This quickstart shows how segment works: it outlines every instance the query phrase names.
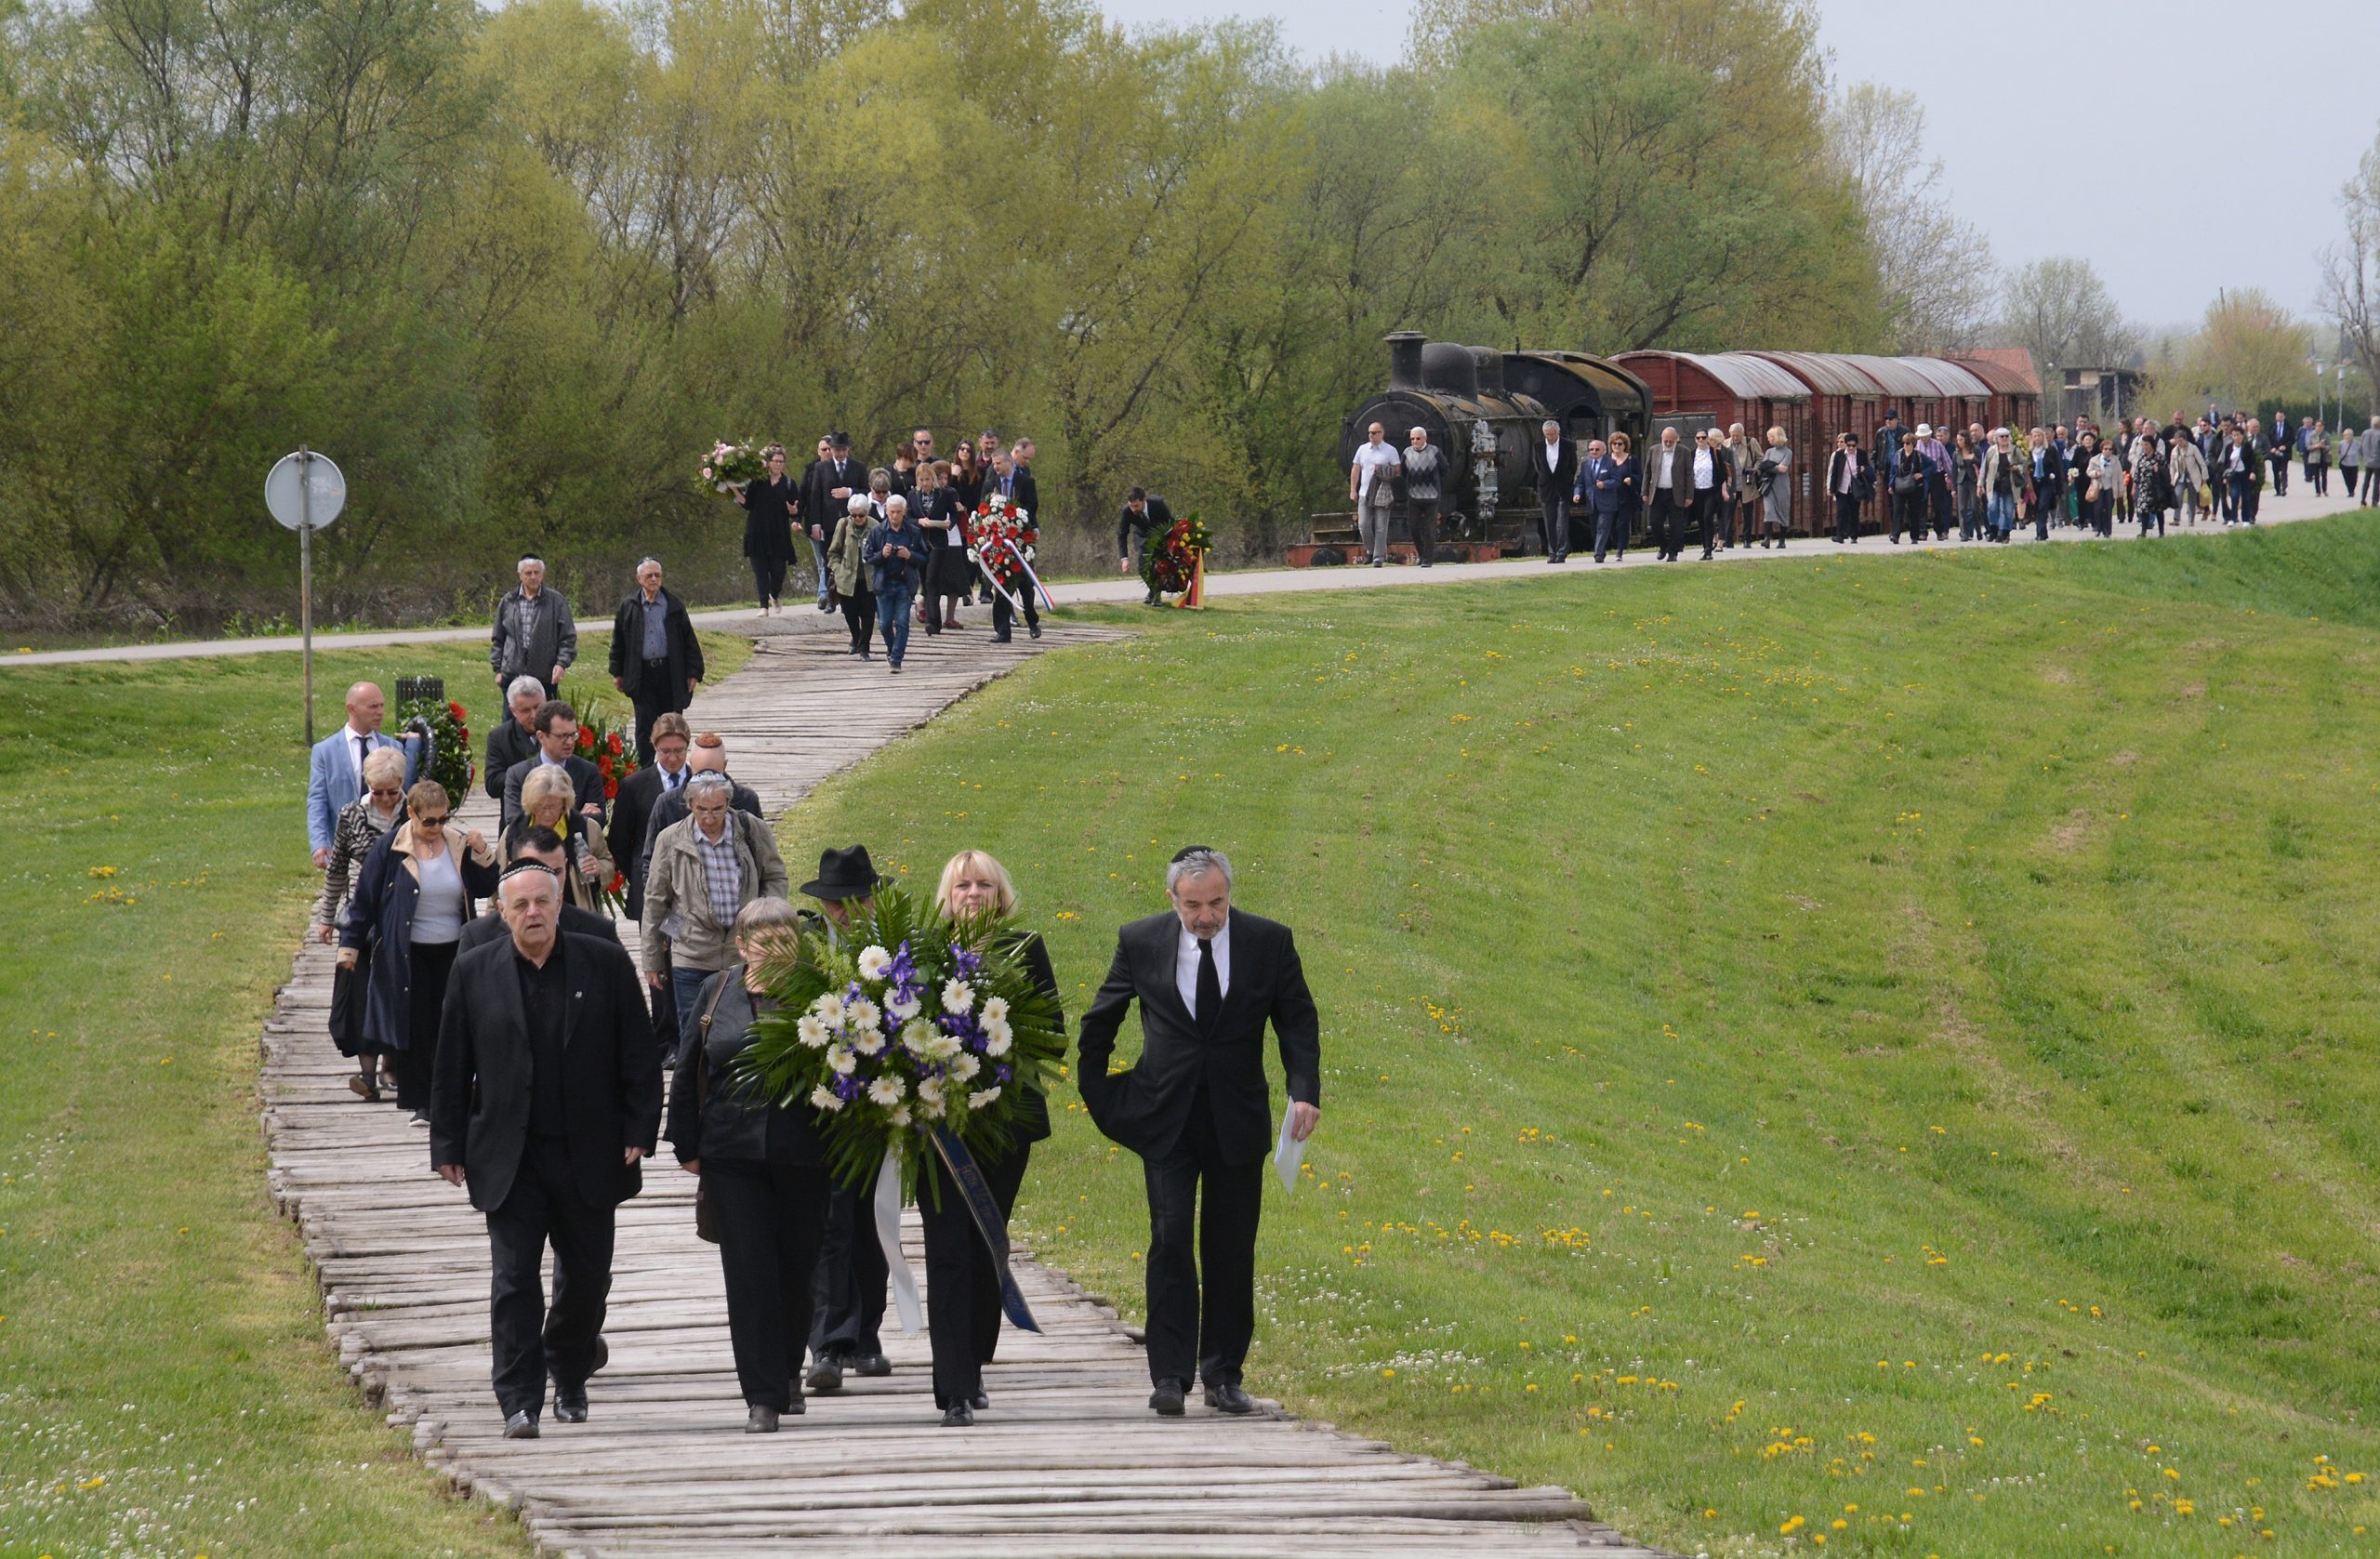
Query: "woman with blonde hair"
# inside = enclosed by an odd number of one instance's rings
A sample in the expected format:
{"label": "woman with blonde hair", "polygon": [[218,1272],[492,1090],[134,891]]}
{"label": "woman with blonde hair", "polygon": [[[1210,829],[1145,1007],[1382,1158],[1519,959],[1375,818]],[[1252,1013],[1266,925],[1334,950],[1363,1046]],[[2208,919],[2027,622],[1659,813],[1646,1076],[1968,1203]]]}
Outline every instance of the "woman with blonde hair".
{"label": "woman with blonde hair", "polygon": [[[920,1187],[919,1205],[924,1237],[934,1396],[945,1427],[970,1426],[975,1410],[988,1407],[982,1381],[983,1366],[993,1358],[1002,1316],[998,1271],[977,1229],[966,1202],[938,1160],[932,1166],[933,1187]],[[1020,902],[1012,879],[1000,863],[987,852],[969,848],[952,856],[942,870],[934,907],[954,918],[958,939],[980,950],[1015,956],[1057,1010],[1059,991],[1048,953],[1038,934],[1006,924]],[[1046,1101],[1038,1090],[1025,1090],[1011,1145],[998,1159],[979,1155],[975,1160],[1006,1223],[1015,1205],[1032,1143],[1051,1135]]]}
{"label": "woman with blonde hair", "polygon": [[521,788],[522,814],[502,836],[499,863],[508,867],[518,855],[522,839],[531,828],[549,828],[562,839],[569,866],[562,874],[564,902],[600,914],[604,909],[602,892],[616,871],[602,828],[586,826],[590,819],[574,813],[575,796],[574,782],[564,767],[539,764],[525,776]]}
{"label": "woman with blonde hair", "polygon": [[[318,939],[326,945],[334,940],[350,905],[350,887],[352,876],[376,842],[396,825],[403,812],[406,758],[400,747],[372,749],[362,767],[365,793],[339,812],[314,920]],[[364,971],[350,967],[336,975],[330,1033],[342,1054],[357,1059],[359,1073],[348,1079],[349,1089],[368,1102],[379,1102],[382,1073],[391,1090],[397,1080],[386,1048],[363,1039]]]}
{"label": "woman with blonde hair", "polygon": [[1789,477],[1792,456],[1784,429],[1773,426],[1765,432],[1766,450],[1762,454],[1754,473],[1755,484],[1761,494],[1765,530],[1779,549],[1784,548],[1791,522],[1792,494]]}

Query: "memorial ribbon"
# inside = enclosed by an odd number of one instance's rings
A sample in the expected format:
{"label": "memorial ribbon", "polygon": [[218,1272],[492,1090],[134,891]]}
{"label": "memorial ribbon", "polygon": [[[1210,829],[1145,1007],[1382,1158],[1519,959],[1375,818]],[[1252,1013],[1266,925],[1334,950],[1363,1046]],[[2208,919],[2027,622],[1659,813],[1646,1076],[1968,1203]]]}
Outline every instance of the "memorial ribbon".
{"label": "memorial ribbon", "polygon": [[901,1243],[900,1216],[902,1199],[900,1149],[889,1147],[877,1178],[873,1199],[873,1216],[878,1238],[886,1262],[891,1287],[903,1332],[915,1334],[924,1324],[916,1278],[906,1261]]}
{"label": "memorial ribbon", "polygon": [[981,1169],[959,1139],[946,1126],[935,1125],[929,1129],[930,1139],[967,1206],[998,1271],[1002,1309],[1012,1324],[1024,1330],[1038,1333],[1040,1329],[1014,1279],[1010,1264],[1010,1248],[1005,1230],[1005,1220]]}
{"label": "memorial ribbon", "polygon": [[1022,614],[1023,603],[1015,593],[1010,590],[985,564],[985,560],[980,552],[973,552],[974,557],[984,576],[1011,604],[1012,612]]}
{"label": "memorial ribbon", "polygon": [[1054,599],[1039,579],[1028,562],[1013,541],[1003,541],[1017,561],[1028,578],[1038,591],[1045,605],[1054,612],[1055,608]]}

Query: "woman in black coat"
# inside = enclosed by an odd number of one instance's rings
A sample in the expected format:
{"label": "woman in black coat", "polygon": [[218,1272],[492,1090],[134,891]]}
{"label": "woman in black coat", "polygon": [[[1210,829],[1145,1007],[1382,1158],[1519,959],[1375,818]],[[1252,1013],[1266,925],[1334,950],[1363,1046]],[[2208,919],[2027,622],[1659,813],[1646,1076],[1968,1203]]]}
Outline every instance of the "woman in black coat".
{"label": "woman in black coat", "polygon": [[735,1083],[732,1067],[751,1040],[754,1019],[773,1007],[753,966],[796,946],[800,912],[783,899],[761,898],[746,905],[734,921],[738,961],[708,979],[697,998],[695,1020],[680,1037],[666,1130],[682,1169],[702,1176],[702,1194],[715,1221],[724,1277],[732,1351],[747,1412],[747,1433],[776,1433],[781,1414],[805,1411],[797,1377],[811,1328],[814,1278],[832,1184],[813,1111],[806,1104],[769,1104]]}
{"label": "woman in black coat", "polygon": [[787,474],[787,455],[782,445],[771,444],[766,451],[767,478],[751,482],[735,497],[747,510],[743,555],[750,562],[760,604],[760,614],[765,616],[781,611],[780,597],[787,570],[793,557],[792,515],[799,507],[799,487]]}
{"label": "woman in black coat", "polygon": [[[932,1164],[932,1185],[920,1187],[919,1204],[924,1236],[934,1395],[945,1427],[971,1425],[974,1411],[989,1406],[982,1383],[982,1367],[993,1358],[1001,1323],[999,1273],[958,1187],[937,1159]],[[984,851],[966,850],[951,857],[942,872],[936,907],[959,919],[1012,914],[1018,900],[1010,877],[998,861]],[[1038,1090],[1025,1090],[1010,1149],[997,1159],[979,1155],[975,1160],[998,1206],[1004,1227],[1012,1213],[1033,1143],[1051,1135],[1046,1099]],[[1045,946],[1037,932],[1012,931],[1000,946],[1017,951],[1036,984],[1056,1004],[1060,994]]]}

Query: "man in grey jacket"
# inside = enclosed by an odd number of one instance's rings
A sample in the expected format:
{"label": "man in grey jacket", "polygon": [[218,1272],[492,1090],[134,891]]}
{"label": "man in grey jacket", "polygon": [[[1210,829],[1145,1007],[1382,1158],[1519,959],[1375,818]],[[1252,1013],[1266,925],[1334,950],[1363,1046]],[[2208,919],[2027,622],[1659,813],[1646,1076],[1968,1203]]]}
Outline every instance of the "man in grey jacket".
{"label": "man in grey jacket", "polygon": [[2380,416],[2373,416],[2368,429],[2358,436],[2358,445],[2362,474],[2361,505],[2369,507],[2380,502]]}
{"label": "man in grey jacket", "polygon": [[732,807],[734,787],[723,773],[701,773],[684,785],[688,817],[665,828],[653,844],[646,878],[640,938],[649,984],[657,990],[667,983],[675,1001],[681,1037],[692,1030],[693,1008],[707,976],[737,961],[732,931],[738,912],[756,898],[785,898],[790,880],[767,825]]}
{"label": "man in grey jacket", "polygon": [[519,585],[497,602],[491,641],[490,663],[502,693],[514,678],[527,674],[542,682],[547,699],[560,698],[559,683],[576,655],[576,630],[570,605],[562,593],[546,588],[546,565],[542,560],[531,554],[518,561]]}

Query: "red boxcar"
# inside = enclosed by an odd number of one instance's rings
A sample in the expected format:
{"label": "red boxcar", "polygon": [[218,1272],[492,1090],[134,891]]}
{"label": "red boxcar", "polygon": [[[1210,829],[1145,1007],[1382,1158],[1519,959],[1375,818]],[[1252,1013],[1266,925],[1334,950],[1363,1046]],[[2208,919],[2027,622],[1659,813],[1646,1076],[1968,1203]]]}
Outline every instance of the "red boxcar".
{"label": "red boxcar", "polygon": [[1647,350],[1617,354],[1609,360],[1645,382],[1653,394],[1652,441],[1658,442],[1662,426],[1676,425],[1688,434],[1697,428],[1741,423],[1756,441],[1771,427],[1783,428],[1792,455],[1793,527],[1807,531],[1817,524],[1810,462],[1814,450],[1809,389],[1797,377],[1768,359],[1748,353],[1697,354]]}
{"label": "red boxcar", "polygon": [[2005,426],[2012,429],[2016,444],[2023,445],[2028,430],[2039,421],[2040,390],[2030,376],[2009,364],[1982,357],[1962,357],[1951,360],[1969,370],[1988,386],[1992,393],[1990,427]]}

